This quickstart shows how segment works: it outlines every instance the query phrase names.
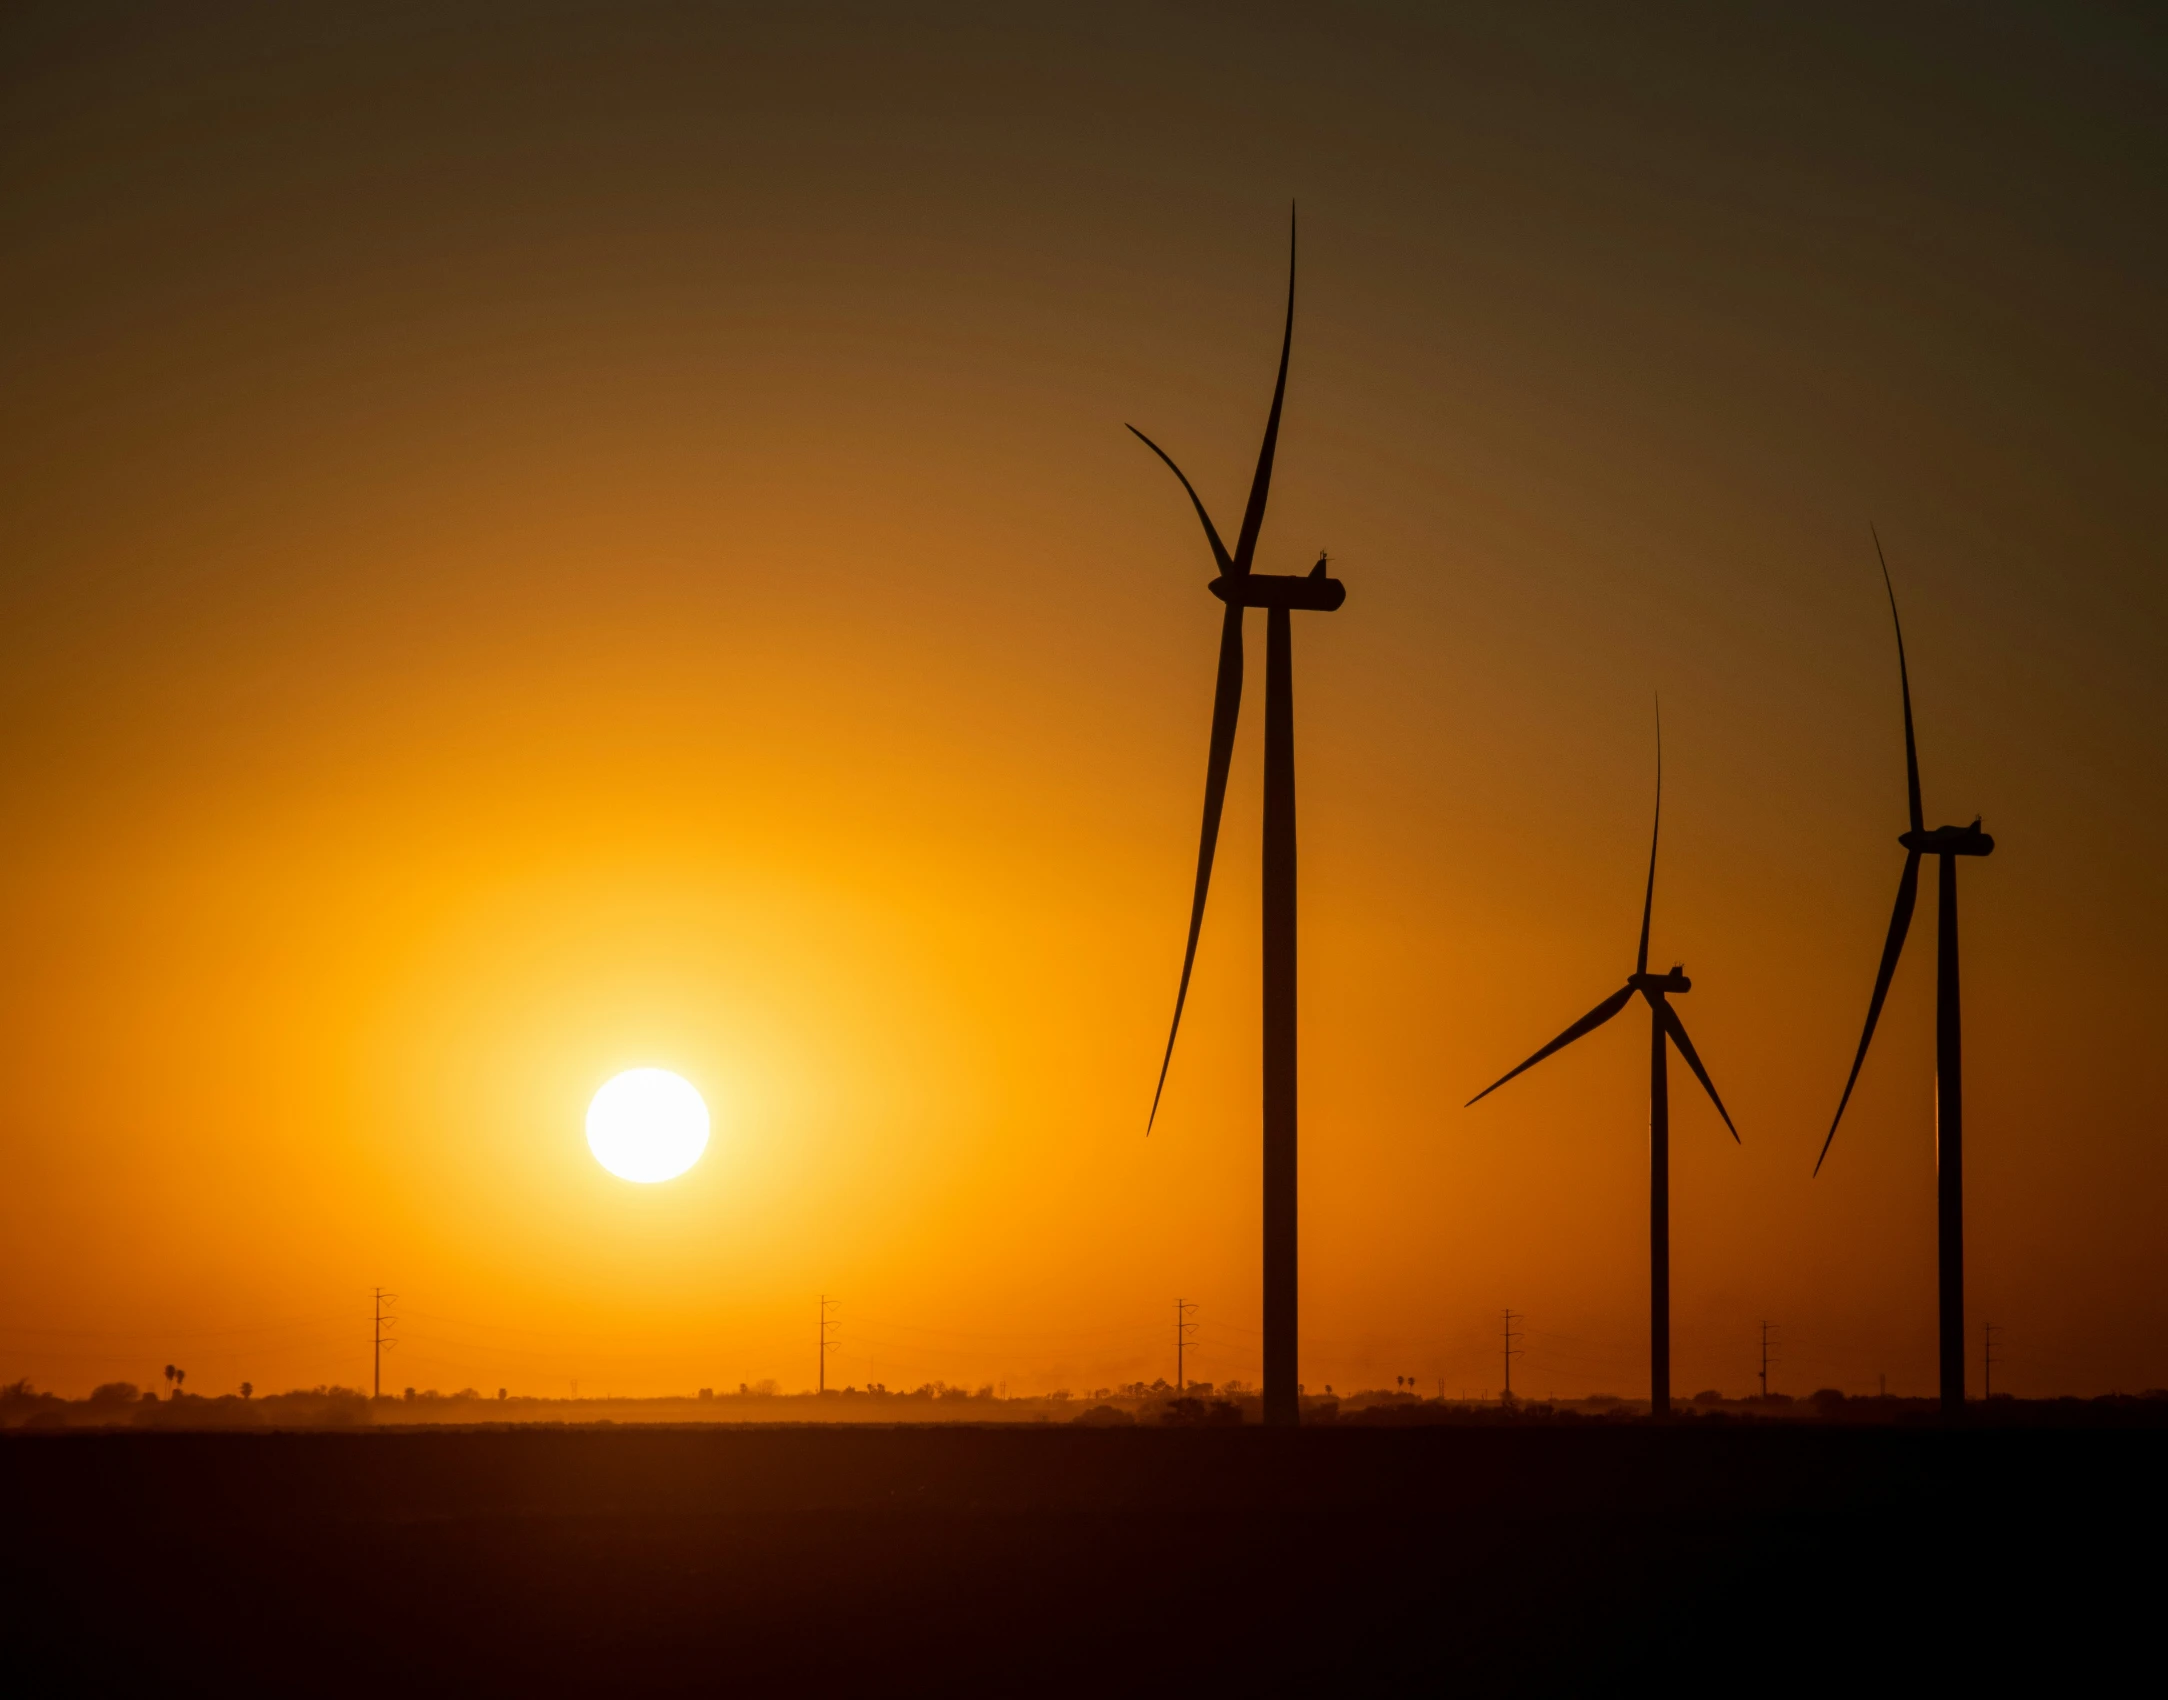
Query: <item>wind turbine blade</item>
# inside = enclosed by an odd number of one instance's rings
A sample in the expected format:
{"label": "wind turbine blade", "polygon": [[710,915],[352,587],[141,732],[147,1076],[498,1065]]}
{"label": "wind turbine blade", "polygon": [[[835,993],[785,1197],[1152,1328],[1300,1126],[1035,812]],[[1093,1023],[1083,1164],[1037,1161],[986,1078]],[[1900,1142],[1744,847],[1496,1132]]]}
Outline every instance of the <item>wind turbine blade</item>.
{"label": "wind turbine blade", "polygon": [[1818,1175],[1857,1080],[1903,948],[1916,901],[1920,855],[1916,851],[1908,854],[1901,880],[1859,1047],[1843,1095],[1813,1172]]}
{"label": "wind turbine blade", "polygon": [[1242,605],[1230,603],[1225,610],[1208,755],[1207,785],[1191,918],[1174,1015],[1146,1131],[1149,1135],[1163,1091],[1193,968],[1204,914],[1229,774],[1243,684]]}
{"label": "wind turbine blade", "polygon": [[1893,590],[1878,536],[1871,525],[1870,530],[1873,535],[1892,611],[1900,660],[1900,675],[1903,700],[1910,827],[1915,832],[1924,830],[1920,783],[1907,667],[1899,618]]}
{"label": "wind turbine blade", "polygon": [[1232,571],[1241,576],[1250,572],[1264,515],[1282,411],[1291,342],[1295,287],[1296,232],[1294,211],[1291,207],[1289,288],[1283,346],[1276,386],[1249,498],[1233,559]]}
{"label": "wind turbine blade", "polygon": [[1131,424],[1128,428],[1170,468],[1188,493],[1206,534],[1221,574],[1228,575],[1234,570],[1229,556],[1209,515],[1190,482],[1170,456],[1151,439]]}
{"label": "wind turbine blade", "polygon": [[1694,1075],[1707,1092],[1736,1142],[1740,1142],[1738,1133],[1691,1041],[1675,1008],[1666,1001],[1657,1003],[1658,1016],[1671,1040],[1685,1059]]}
{"label": "wind turbine blade", "polygon": [[1651,852],[1637,962],[1636,974],[1646,974],[1648,965],[1648,952],[1653,902],[1653,884],[1656,864],[1661,808],[1661,727],[1659,698],[1657,706],[1657,775],[1655,817],[1652,832]]}
{"label": "wind turbine blade", "polygon": [[1599,1027],[1619,1013],[1631,998],[1633,988],[1628,986],[1613,994],[1526,1060],[1467,1102],[1470,1107],[1515,1077],[1576,1040]]}

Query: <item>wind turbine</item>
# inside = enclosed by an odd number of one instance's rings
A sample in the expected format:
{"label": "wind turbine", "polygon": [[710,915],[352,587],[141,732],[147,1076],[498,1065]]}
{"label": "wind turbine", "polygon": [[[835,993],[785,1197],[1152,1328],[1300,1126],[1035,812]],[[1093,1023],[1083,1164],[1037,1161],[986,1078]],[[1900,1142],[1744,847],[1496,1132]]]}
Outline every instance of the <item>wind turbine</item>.
{"label": "wind turbine", "polygon": [[1640,992],[1651,1010],[1650,1090],[1651,1403],[1654,1414],[1665,1414],[1670,1410],[1669,1193],[1669,1122],[1668,1045],[1675,1045],[1711,1099],[1737,1143],[1738,1133],[1669,998],[1692,990],[1682,964],[1661,975],[1648,973],[1649,942],[1661,807],[1661,736],[1659,719],[1656,812],[1636,969],[1624,986],[1519,1065],[1468,1102],[1471,1106],[1531,1067],[1611,1020]]}
{"label": "wind turbine", "polygon": [[1327,575],[1324,555],[1308,575],[1266,575],[1251,571],[1272,471],[1286,383],[1294,307],[1295,235],[1292,213],[1288,305],[1278,377],[1242,525],[1231,555],[1188,478],[1165,451],[1133,426],[1127,427],[1173,471],[1192,501],[1219,571],[1207,588],[1224,604],[1201,836],[1188,936],[1174,1014],[1147,1130],[1156,1119],[1196,955],[1224,803],[1243,682],[1242,621],[1247,606],[1268,609],[1263,847],[1264,1419],[1273,1426],[1299,1422],[1297,1327],[1297,1185],[1296,852],[1290,614],[1296,609],[1329,612],[1342,606],[1346,588]]}
{"label": "wind turbine", "polygon": [[1897,637],[1904,722],[1910,828],[1898,838],[1907,855],[1858,1051],[1814,1173],[1818,1174],[1857,1081],[1905,942],[1916,901],[1921,856],[1933,852],[1939,860],[1936,1029],[1936,1124],[1940,1397],[1945,1412],[1955,1414],[1964,1402],[1964,1286],[1962,1156],[1962,1063],[1956,858],[1991,855],[1995,840],[1982,830],[1979,816],[1968,826],[1925,829],[1907,668],[1894,592],[1877,536],[1872,529]]}

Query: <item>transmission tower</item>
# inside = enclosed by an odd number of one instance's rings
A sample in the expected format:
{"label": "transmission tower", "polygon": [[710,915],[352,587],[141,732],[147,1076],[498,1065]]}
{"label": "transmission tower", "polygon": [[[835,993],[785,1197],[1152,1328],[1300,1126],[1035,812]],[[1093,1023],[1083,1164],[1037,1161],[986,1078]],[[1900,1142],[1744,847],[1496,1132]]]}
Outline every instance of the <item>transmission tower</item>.
{"label": "transmission tower", "polygon": [[1198,1308],[1195,1302],[1185,1301],[1179,1298],[1175,1302],[1177,1317],[1177,1372],[1176,1391],[1179,1396],[1185,1387],[1185,1352],[1187,1345],[1193,1341],[1196,1324],[1188,1318]]}
{"label": "transmission tower", "polygon": [[379,1287],[373,1290],[373,1356],[372,1397],[381,1399],[381,1357],[383,1350],[397,1342],[384,1331],[397,1319],[386,1307],[396,1302],[397,1296]]}
{"label": "transmission tower", "polygon": [[1771,1364],[1778,1361],[1772,1350],[1773,1345],[1772,1334],[1776,1325],[1765,1321],[1760,1324],[1761,1365],[1759,1374],[1761,1395],[1765,1402],[1769,1396],[1768,1372]]}
{"label": "transmission tower", "polygon": [[1504,1362],[1504,1382],[1503,1403],[1510,1404],[1513,1398],[1511,1383],[1511,1364],[1514,1357],[1523,1354],[1515,1343],[1522,1335],[1513,1328],[1516,1321],[1525,1320],[1520,1315],[1507,1308],[1504,1312],[1503,1358]]}
{"label": "transmission tower", "polygon": [[831,1317],[831,1312],[839,1306],[840,1301],[829,1300],[823,1293],[820,1299],[819,1346],[816,1394],[825,1393],[825,1368],[827,1357],[838,1345],[833,1332],[838,1325]]}

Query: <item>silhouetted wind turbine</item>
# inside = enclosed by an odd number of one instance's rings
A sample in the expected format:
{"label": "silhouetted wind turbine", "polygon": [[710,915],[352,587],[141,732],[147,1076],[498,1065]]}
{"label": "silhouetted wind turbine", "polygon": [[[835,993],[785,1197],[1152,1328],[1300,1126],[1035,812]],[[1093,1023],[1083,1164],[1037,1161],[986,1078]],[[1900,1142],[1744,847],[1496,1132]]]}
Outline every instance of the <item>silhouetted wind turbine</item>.
{"label": "silhouetted wind turbine", "polygon": [[1299,1422],[1297,1326],[1297,1191],[1296,854],[1290,612],[1296,609],[1333,612],[1345,599],[1344,585],[1327,576],[1324,556],[1307,576],[1257,574],[1251,568],[1266,505],[1285,391],[1294,306],[1295,244],[1292,214],[1286,326],[1276,385],[1240,533],[1231,556],[1194,488],[1169,455],[1134,426],[1128,428],[1172,469],[1193,503],[1220,572],[1207,588],[1225,604],[1210,738],[1203,821],[1187,943],[1175,1010],[1147,1130],[1156,1119],[1197,951],[1225,796],[1243,683],[1242,618],[1249,605],[1268,609],[1263,873],[1264,1415],[1267,1424],[1291,1425]]}
{"label": "silhouetted wind turbine", "polygon": [[1918,762],[1901,625],[1878,535],[1872,532],[1891,607],[1900,664],[1910,825],[1899,839],[1907,855],[1858,1051],[1814,1173],[1818,1174],[1857,1081],[1905,942],[1916,901],[1920,858],[1926,852],[1939,856],[1936,1046],[1936,1111],[1940,1396],[1945,1411],[1956,1412],[1964,1401],[1964,1286],[1962,1164],[1962,1062],[1956,857],[1991,855],[1995,843],[1976,816],[1971,826],[1924,829]]}
{"label": "silhouetted wind turbine", "polygon": [[1669,1411],[1669,1105],[1667,1044],[1675,1044],[1700,1084],[1705,1088],[1736,1143],[1739,1135],[1668,996],[1687,993],[1692,985],[1681,964],[1658,976],[1647,971],[1661,805],[1661,736],[1659,719],[1656,812],[1636,969],[1625,985],[1518,1066],[1468,1102],[1471,1106],[1526,1070],[1609,1021],[1623,1009],[1638,990],[1651,1009],[1650,1140],[1651,1408],[1659,1415]]}

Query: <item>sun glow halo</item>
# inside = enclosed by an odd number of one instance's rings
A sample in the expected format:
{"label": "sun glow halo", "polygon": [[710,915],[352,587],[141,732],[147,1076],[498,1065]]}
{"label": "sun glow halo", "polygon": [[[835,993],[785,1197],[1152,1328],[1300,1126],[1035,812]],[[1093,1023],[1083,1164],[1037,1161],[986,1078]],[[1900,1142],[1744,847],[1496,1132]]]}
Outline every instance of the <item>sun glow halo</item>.
{"label": "sun glow halo", "polygon": [[613,1077],[596,1092],[586,1114],[587,1141],[596,1160],[612,1174],[630,1181],[653,1184],[685,1173],[701,1157],[709,1140],[710,1114],[698,1091],[682,1077],[660,1068],[635,1068]]}

